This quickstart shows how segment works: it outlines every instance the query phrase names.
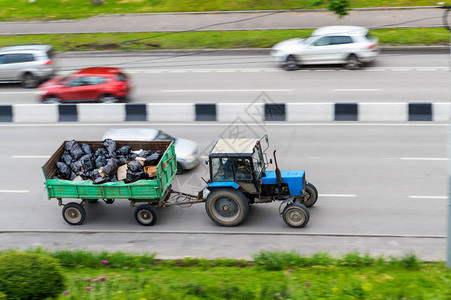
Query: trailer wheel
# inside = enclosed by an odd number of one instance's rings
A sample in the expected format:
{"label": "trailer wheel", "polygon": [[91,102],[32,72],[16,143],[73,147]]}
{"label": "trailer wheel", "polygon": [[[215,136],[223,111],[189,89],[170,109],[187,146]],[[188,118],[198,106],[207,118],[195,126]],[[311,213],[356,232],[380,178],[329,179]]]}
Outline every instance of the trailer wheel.
{"label": "trailer wheel", "polygon": [[308,182],[305,188],[306,195],[301,199],[303,199],[302,204],[306,206],[306,207],[310,207],[314,205],[316,202],[318,198],[318,192],[316,188],[313,184],[309,183]]}
{"label": "trailer wheel", "polygon": [[245,218],[249,209],[249,205],[244,195],[240,191],[229,189],[218,189],[212,191],[208,196],[205,205],[206,211],[211,220],[213,220],[217,225],[230,227],[239,225]]}
{"label": "trailer wheel", "polygon": [[141,204],[136,208],[135,213],[135,220],[140,224],[144,226],[150,226],[154,225],[157,220],[157,215],[156,211],[151,205],[147,204]]}
{"label": "trailer wheel", "polygon": [[297,203],[293,203],[287,206],[286,206],[283,212],[283,219],[286,224],[291,227],[297,228],[301,228],[305,226],[308,222],[309,220],[310,214],[308,210],[304,205]]}
{"label": "trailer wheel", "polygon": [[62,213],[64,220],[71,225],[81,225],[84,221],[86,217],[86,212],[84,208],[79,204],[75,202],[71,202],[65,205],[64,205]]}

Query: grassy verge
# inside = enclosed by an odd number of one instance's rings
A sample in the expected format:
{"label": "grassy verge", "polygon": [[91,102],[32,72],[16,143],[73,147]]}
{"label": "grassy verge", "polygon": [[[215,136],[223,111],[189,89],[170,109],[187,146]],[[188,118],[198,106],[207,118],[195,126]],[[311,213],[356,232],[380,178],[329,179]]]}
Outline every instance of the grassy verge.
{"label": "grassy verge", "polygon": [[451,299],[451,270],[442,262],[427,263],[419,261],[414,255],[408,255],[398,258],[373,257],[356,253],[350,253],[338,259],[322,252],[312,256],[302,256],[294,252],[260,252],[254,256],[254,262],[238,261],[227,259],[212,260],[192,259],[158,261],[151,255],[133,255],[121,253],[94,253],[82,251],[58,251],[46,253],[59,260],[64,269],[66,280],[66,293],[61,294],[59,299],[219,299]]}
{"label": "grassy verge", "polygon": [[[234,31],[220,32],[216,31],[172,33],[109,33],[87,34],[68,34],[36,35],[2,36],[0,46],[4,46],[24,44],[49,44],[54,46],[58,52],[73,51],[114,50],[144,50],[167,49],[207,49],[212,48],[221,49],[244,48],[268,48],[280,41],[292,38],[308,36],[312,30],[263,30],[261,31]],[[417,45],[449,45],[449,34],[444,28],[394,28],[373,30],[372,33],[379,38],[380,45],[410,46]]]}
{"label": "grassy verge", "polygon": [[[93,5],[91,0],[36,0],[30,2],[29,0],[2,0],[0,4],[0,20],[5,21],[28,20],[71,19],[85,18],[97,15],[107,14],[171,12],[204,11],[267,10],[273,10],[298,9],[310,5],[312,0],[281,0],[277,1],[261,0],[251,0],[231,1],[219,0],[203,1],[181,0],[107,0],[101,5]],[[386,0],[355,0],[351,2],[352,7],[379,7],[414,6],[433,6],[437,5],[437,1],[431,0],[398,0],[394,1]],[[323,5],[314,8],[324,8],[327,6]]]}

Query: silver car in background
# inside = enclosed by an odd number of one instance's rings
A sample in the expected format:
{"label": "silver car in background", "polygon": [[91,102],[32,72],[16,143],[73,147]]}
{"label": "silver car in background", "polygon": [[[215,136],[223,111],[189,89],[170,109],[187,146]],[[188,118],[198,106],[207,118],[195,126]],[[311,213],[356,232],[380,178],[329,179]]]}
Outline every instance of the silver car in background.
{"label": "silver car in background", "polygon": [[11,46],[0,48],[0,82],[20,82],[23,87],[30,88],[37,87],[42,82],[49,79],[54,76],[57,70],[55,59],[55,54],[51,45],[22,45],[20,46]]}
{"label": "silver car in background", "polygon": [[295,70],[301,65],[324,64],[344,64],[345,68],[350,69],[359,69],[363,63],[369,62],[375,59],[379,52],[378,45],[378,39],[370,35],[368,29],[360,26],[326,26],[315,30],[310,37],[304,39],[300,38],[292,39],[278,43],[272,47],[271,55],[274,60],[287,70]]}
{"label": "silver car in background", "polygon": [[174,144],[177,161],[178,174],[182,173],[183,171],[195,168],[200,163],[198,145],[193,141],[185,139],[173,137],[160,130],[152,128],[122,128],[120,129],[110,129],[103,135],[102,139],[124,140],[122,141],[131,140],[145,141],[164,140],[173,140]]}

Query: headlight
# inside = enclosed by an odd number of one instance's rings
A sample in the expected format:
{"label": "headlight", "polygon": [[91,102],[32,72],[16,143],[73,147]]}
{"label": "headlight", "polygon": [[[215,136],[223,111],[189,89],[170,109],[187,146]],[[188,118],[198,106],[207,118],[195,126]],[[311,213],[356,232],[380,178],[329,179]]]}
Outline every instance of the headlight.
{"label": "headlight", "polygon": [[196,155],[188,155],[190,156],[183,157],[179,157],[177,158],[181,161],[191,161],[196,159]]}

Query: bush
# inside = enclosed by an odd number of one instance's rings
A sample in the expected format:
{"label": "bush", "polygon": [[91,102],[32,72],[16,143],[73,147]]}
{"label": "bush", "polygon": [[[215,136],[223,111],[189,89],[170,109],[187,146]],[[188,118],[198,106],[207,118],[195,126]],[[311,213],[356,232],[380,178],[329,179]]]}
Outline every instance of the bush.
{"label": "bush", "polygon": [[35,299],[56,298],[64,289],[64,279],[62,271],[56,260],[46,255],[38,253],[9,253],[0,256],[0,294],[5,293],[8,299]]}

